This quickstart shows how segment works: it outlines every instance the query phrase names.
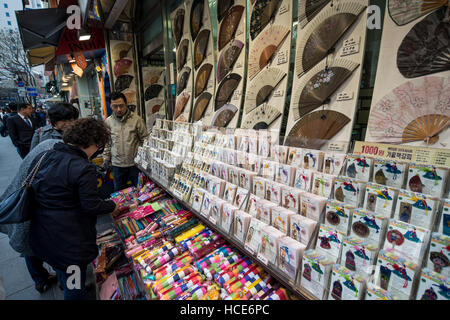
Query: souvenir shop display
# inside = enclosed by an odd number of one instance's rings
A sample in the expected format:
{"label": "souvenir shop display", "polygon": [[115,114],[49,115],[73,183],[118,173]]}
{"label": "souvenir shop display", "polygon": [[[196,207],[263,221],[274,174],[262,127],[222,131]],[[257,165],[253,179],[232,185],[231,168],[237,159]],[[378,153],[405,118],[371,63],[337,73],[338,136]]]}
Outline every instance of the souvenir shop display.
{"label": "souvenir shop display", "polygon": [[234,206],[233,205],[228,203],[224,203],[222,208],[221,223],[221,228],[225,230],[227,233],[231,231],[231,227],[234,220],[234,216],[235,212],[239,210],[239,208]]}
{"label": "souvenir shop display", "polygon": [[347,235],[350,233],[352,215],[352,211],[357,208],[338,201],[328,200],[326,205],[325,220],[324,218],[325,224]]}
{"label": "souvenir shop display", "polygon": [[244,243],[244,242],[250,221],[252,220],[252,216],[247,213],[239,210],[235,212],[234,217],[234,225],[233,236],[237,238],[240,242]]}
{"label": "souvenir shop display", "polygon": [[370,300],[368,301],[375,300],[398,300],[400,299],[389,292],[389,291],[385,290],[378,286],[370,282],[368,282],[366,291],[365,300]]}
{"label": "souvenir shop display", "polygon": [[388,218],[392,217],[397,200],[398,193],[398,189],[372,183],[366,185],[366,189],[363,208],[369,211],[376,212],[385,216]]}
{"label": "souvenir shop display", "polygon": [[447,179],[448,175],[448,169],[443,168],[439,168],[432,166],[419,166],[414,164],[410,164],[408,171],[407,185],[407,189],[414,192],[421,193],[438,197],[442,197],[444,193]]}
{"label": "souvenir shop display", "polygon": [[257,257],[264,263],[269,263],[275,266],[277,262],[279,243],[280,239],[285,236],[285,234],[271,226],[265,226],[261,231],[261,237],[259,251]]}
{"label": "souvenir shop display", "polygon": [[324,225],[320,225],[319,232],[317,239],[316,250],[324,255],[335,263],[338,263],[341,255],[342,246],[343,240],[346,235],[334,229]]}
{"label": "souvenir shop display", "polygon": [[335,182],[335,177],[334,175],[326,174],[327,173],[314,172],[312,184],[311,189],[311,193],[324,197],[329,198],[333,189],[333,186]]}
{"label": "souvenir shop display", "polygon": [[309,245],[309,244],[313,238],[313,234],[318,224],[316,221],[303,216],[298,214],[290,215],[290,237],[300,242],[305,245]]}
{"label": "souvenir shop display", "polygon": [[342,244],[342,250],[340,263],[350,270],[356,272],[361,275],[367,279],[371,276],[373,271],[373,267],[376,263],[377,256],[379,248],[371,244],[364,240],[358,239],[354,237],[344,237]]}
{"label": "souvenir shop display", "polygon": [[346,154],[344,153],[325,152],[324,154],[323,167],[322,171],[326,174],[330,174],[335,176],[340,175],[345,164]]}
{"label": "souvenir shop display", "polygon": [[412,224],[423,228],[430,229],[434,223],[439,199],[434,197],[401,189],[399,192],[397,204],[394,214],[394,218],[403,222]]}
{"label": "souvenir shop display", "polygon": [[305,245],[289,237],[284,237],[279,239],[279,244],[278,248],[279,252],[278,263],[279,268],[291,279],[294,280],[296,276],[298,268],[300,267],[300,263],[306,247]]}
{"label": "souvenir shop display", "polygon": [[441,274],[449,278],[450,274],[450,237],[443,235],[439,233],[433,233],[431,239],[430,247],[426,263],[427,267],[433,271]]}
{"label": "souvenir shop display", "polygon": [[443,202],[442,212],[440,218],[439,226],[438,228],[440,233],[441,233],[447,236],[450,236],[450,200],[446,198]]}
{"label": "souvenir shop display", "polygon": [[366,183],[361,181],[351,179],[339,178],[334,181],[334,198],[338,201],[343,202],[346,204],[351,205],[357,207],[361,207],[363,202],[364,196],[365,195],[364,190],[366,190]]}
{"label": "souvenir shop display", "polygon": [[354,236],[360,239],[365,239],[371,244],[377,247],[381,247],[384,243],[386,232],[387,227],[389,219],[382,215],[377,214],[377,213],[361,209],[354,209],[352,216],[352,224],[351,231],[350,235]]}
{"label": "souvenir shop display", "polygon": [[404,184],[407,174],[408,164],[394,161],[390,161],[375,159],[374,162],[374,167],[372,181],[378,184],[398,188],[402,188]]}
{"label": "souvenir shop display", "polygon": [[314,172],[311,170],[307,169],[297,168],[295,172],[294,181],[294,182],[293,186],[298,189],[308,192],[311,192],[311,187],[313,179]]}
{"label": "souvenir shop display", "polygon": [[281,191],[282,196],[281,203],[283,207],[293,211],[294,212],[299,212],[301,195],[303,192],[297,189],[290,187],[283,187]]}
{"label": "souvenir shop display", "polygon": [[289,235],[290,233],[290,225],[291,217],[297,214],[289,210],[282,207],[276,206],[275,206],[271,208],[271,213],[272,221],[271,225],[281,232],[285,235]]}
{"label": "souvenir shop display", "polygon": [[328,293],[328,285],[330,278],[331,270],[334,263],[325,256],[314,250],[307,250],[304,255],[302,263],[302,270],[300,283],[305,289],[313,294],[317,299],[322,300],[326,300]]}
{"label": "souvenir shop display", "polygon": [[254,254],[258,252],[260,248],[261,244],[262,236],[262,230],[269,225],[255,218],[251,218],[251,220],[249,224],[248,231],[245,240],[245,248],[250,252]]}
{"label": "souvenir shop display", "polygon": [[322,218],[322,214],[326,206],[327,198],[308,193],[302,193],[301,195],[300,214],[318,222],[321,222]]}
{"label": "souvenir shop display", "polygon": [[446,301],[450,300],[450,296],[448,293],[450,286],[450,279],[446,276],[435,272],[425,267],[422,271],[417,292],[416,300],[442,300]]}
{"label": "souvenir shop display", "polygon": [[373,164],[374,160],[372,158],[368,158],[355,155],[349,155],[347,157],[346,172],[346,176],[350,178],[356,179],[367,183],[370,179],[373,168]]}
{"label": "souvenir shop display", "polygon": [[332,268],[330,285],[328,299],[331,300],[363,300],[366,285],[366,281],[363,277],[356,273],[351,271],[345,267],[336,263]]}

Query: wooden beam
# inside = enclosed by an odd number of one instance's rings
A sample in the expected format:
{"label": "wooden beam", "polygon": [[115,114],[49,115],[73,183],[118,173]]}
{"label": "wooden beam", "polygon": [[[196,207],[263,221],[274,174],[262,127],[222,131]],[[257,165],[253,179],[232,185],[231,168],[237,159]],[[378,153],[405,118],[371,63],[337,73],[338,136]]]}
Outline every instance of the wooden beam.
{"label": "wooden beam", "polygon": [[128,0],[117,0],[109,13],[109,14],[104,27],[107,29],[111,29],[114,25],[126,6],[128,2]]}

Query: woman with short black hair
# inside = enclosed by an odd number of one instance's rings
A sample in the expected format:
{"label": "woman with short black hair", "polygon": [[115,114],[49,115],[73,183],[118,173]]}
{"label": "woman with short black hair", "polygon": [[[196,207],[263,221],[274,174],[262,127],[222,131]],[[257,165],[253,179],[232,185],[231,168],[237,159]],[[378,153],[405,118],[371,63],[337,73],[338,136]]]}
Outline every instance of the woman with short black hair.
{"label": "woman with short black hair", "polygon": [[[97,215],[110,213],[114,215],[118,213],[118,208],[112,200],[105,201],[100,198],[97,188],[97,181],[95,168],[89,160],[102,152],[103,148],[110,138],[110,131],[104,121],[91,118],[83,118],[75,121],[63,134],[63,143],[55,144],[53,150],[47,152],[33,183],[34,196],[36,204],[31,222],[30,237],[30,245],[34,254],[41,258],[55,269],[59,280],[64,289],[65,300],[87,299],[85,284],[87,265],[93,261],[98,255],[98,249],[96,243],[96,223]],[[42,157],[43,153],[36,157],[31,167]]]}

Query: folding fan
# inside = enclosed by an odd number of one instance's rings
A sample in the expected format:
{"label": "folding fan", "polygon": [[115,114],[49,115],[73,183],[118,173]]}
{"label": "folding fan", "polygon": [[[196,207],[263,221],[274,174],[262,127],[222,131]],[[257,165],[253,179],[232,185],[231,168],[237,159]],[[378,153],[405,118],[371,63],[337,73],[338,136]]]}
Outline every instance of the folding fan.
{"label": "folding fan", "polygon": [[204,29],[199,33],[194,45],[194,65],[196,70],[201,65],[205,58],[208,44],[209,41],[210,31],[206,29]]}
{"label": "folding fan", "polygon": [[183,36],[183,35],[185,11],[184,9],[178,9],[175,16],[173,23],[173,30],[174,38],[177,48]]}
{"label": "folding fan", "polygon": [[121,92],[125,95],[128,107],[131,108],[132,102],[134,102],[136,95],[136,91],[131,89],[125,89],[125,90]]}
{"label": "folding fan", "polygon": [[261,106],[260,106],[248,114],[241,124],[241,128],[246,129],[252,129],[259,130],[266,129],[277,119],[281,116],[281,112],[276,108],[266,104]]}
{"label": "folding fan", "polygon": [[220,83],[227,74],[232,71],[234,65],[239,57],[242,50],[244,46],[244,43],[238,40],[234,40],[229,47],[224,50],[220,55],[217,67],[217,81]]}
{"label": "folding fan", "polygon": [[298,102],[298,107],[293,107],[293,113],[296,120],[313,110],[327,103],[326,100],[335,93],[337,89],[341,86],[348,77],[350,77],[359,65],[358,63],[345,59],[335,59],[327,68],[327,62],[323,61],[315,67],[305,76],[301,80],[298,90],[295,90],[294,94],[293,101]]}
{"label": "folding fan", "polygon": [[178,95],[185,90],[190,76],[191,70],[189,67],[184,67],[180,75],[177,82],[176,91],[177,95]]}
{"label": "folding fan", "polygon": [[175,119],[175,120],[183,113],[184,109],[190,98],[190,94],[186,92],[184,92],[179,96],[178,97],[176,103],[174,115],[173,119]]}
{"label": "folding fan", "polygon": [[328,4],[331,0],[300,0],[299,3],[299,24],[302,29]]}
{"label": "folding fan", "polygon": [[448,0],[413,0],[405,1],[393,0],[389,0],[389,14],[391,18],[397,25],[402,26],[407,24],[437,9],[443,6],[448,6]]}
{"label": "folding fan", "polygon": [[235,115],[237,113],[238,109],[237,107],[231,104],[226,104],[218,111],[216,113],[213,118],[211,125],[211,126],[218,127],[227,127],[228,125]]}
{"label": "folding fan", "polygon": [[143,81],[144,87],[147,87],[158,82],[161,75],[163,71],[161,69],[157,69],[151,68],[152,69],[143,68]]}
{"label": "folding fan", "polygon": [[194,106],[193,113],[193,122],[199,121],[203,116],[209,104],[212,97],[212,95],[208,92],[203,92],[196,101]]}
{"label": "folding fan", "polygon": [[219,50],[220,52],[225,46],[225,45],[229,43],[234,37],[240,22],[243,13],[245,9],[243,6],[238,5],[231,8],[228,12],[220,26],[218,42]]}
{"label": "folding fan", "polygon": [[234,0],[219,0],[221,1],[217,1],[217,10],[218,22],[220,23],[227,13],[228,11],[234,3]]}
{"label": "folding fan", "polygon": [[190,22],[192,41],[196,40],[197,36],[199,32],[202,27],[203,23],[203,22],[204,0],[194,0],[191,8],[190,17]]}
{"label": "folding fan", "polygon": [[116,78],[117,78],[122,75],[128,73],[133,63],[133,61],[129,59],[123,58],[114,62],[114,74]]}
{"label": "folding fan", "polygon": [[131,83],[134,78],[133,76],[129,75],[122,75],[118,77],[115,82],[115,90],[121,92],[126,89],[130,87]]}
{"label": "folding fan", "polygon": [[446,10],[450,11],[450,7],[442,7],[426,17],[414,26],[405,37],[400,46],[397,55],[397,63],[400,73],[407,78],[414,78],[428,75],[448,70],[450,69],[450,20],[446,20]]}
{"label": "folding fan", "polygon": [[227,103],[228,103],[234,92],[238,86],[241,80],[241,76],[233,73],[229,75],[220,83],[216,92],[215,101],[215,111],[218,111],[221,107]]}
{"label": "folding fan", "polygon": [[331,139],[350,122],[350,118],[340,112],[329,110],[323,110],[310,113],[298,121],[293,127],[288,135],[287,142],[286,144],[290,146],[306,148],[318,149],[329,140]]}
{"label": "folding fan", "polygon": [[284,78],[286,77],[286,73],[279,69],[274,67],[271,67],[264,70],[258,74],[252,82],[247,90],[245,102],[245,113],[251,112],[253,110],[258,106],[267,101],[273,91]]}
{"label": "folding fan", "polygon": [[250,31],[251,39],[254,40],[269,23],[275,17],[279,4],[283,1],[277,0],[257,0],[254,5],[251,16],[250,25]]}
{"label": "folding fan", "polygon": [[251,81],[265,66],[269,64],[271,60],[279,48],[290,32],[288,28],[280,25],[276,25],[265,29],[257,38],[254,43],[249,55],[248,62],[248,73]]}
{"label": "folding fan", "polygon": [[186,118],[183,114],[181,115],[174,120],[177,122],[187,122],[187,119]]}
{"label": "folding fan", "polygon": [[111,51],[111,60],[114,62],[127,57],[128,55],[128,53],[132,47],[133,46],[129,43],[127,42],[122,42],[115,44]]}
{"label": "folding fan", "polygon": [[153,84],[146,89],[145,92],[144,97],[145,95],[145,101],[148,101],[159,96],[160,93],[163,88],[163,86],[158,84]]}
{"label": "folding fan", "polygon": [[195,98],[196,98],[206,89],[210,76],[213,66],[210,64],[206,63],[200,68],[196,76],[195,85]]}
{"label": "folding fan", "polygon": [[150,100],[145,103],[145,111],[147,118],[152,115],[158,113],[162,107],[164,103],[164,99],[159,98],[155,98]]}
{"label": "folding fan", "polygon": [[347,2],[327,8],[319,13],[314,20],[307,25],[304,30],[304,34],[301,38],[298,47],[299,49],[297,53],[296,64],[297,68],[296,72],[299,77],[305,73],[328,55],[329,51],[339,40],[345,33],[356,21],[359,15],[364,10],[366,6],[357,2]]}
{"label": "folding fan", "polygon": [[188,52],[189,44],[189,40],[187,39],[183,39],[180,45],[180,46],[177,51],[177,69],[179,72],[183,68],[186,63]]}
{"label": "folding fan", "polygon": [[376,141],[397,144],[419,141],[423,141],[431,145],[439,141],[439,135],[450,126],[450,117],[448,101],[450,101],[450,81],[448,77],[429,76],[406,82],[396,88],[373,106],[369,119],[369,131]]}

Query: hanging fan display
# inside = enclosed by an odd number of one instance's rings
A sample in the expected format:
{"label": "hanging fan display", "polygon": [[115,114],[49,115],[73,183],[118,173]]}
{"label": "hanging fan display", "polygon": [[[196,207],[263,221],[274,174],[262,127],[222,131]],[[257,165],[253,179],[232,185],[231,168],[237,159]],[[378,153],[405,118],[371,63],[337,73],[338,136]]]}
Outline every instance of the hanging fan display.
{"label": "hanging fan display", "polygon": [[143,70],[143,83],[144,87],[147,87],[158,82],[160,78],[163,71],[164,70],[158,69],[154,69],[142,68]]}
{"label": "hanging fan display", "polygon": [[146,102],[145,105],[147,119],[152,115],[158,113],[164,104],[164,99],[159,98],[155,98]]}
{"label": "hanging fan display", "polygon": [[296,70],[297,76],[301,76],[322,60],[322,59],[328,55],[333,47],[350,27],[355,23],[359,16],[367,6],[357,2],[346,2],[326,8],[319,13],[314,20],[307,25],[298,45],[299,49],[297,53],[296,64],[297,68]]}
{"label": "hanging fan display", "polygon": [[190,94],[186,92],[184,92],[179,96],[178,97],[176,103],[174,115],[173,119],[175,120],[183,113],[184,109],[190,98]]}
{"label": "hanging fan display", "polygon": [[176,119],[175,121],[178,122],[187,122],[187,119],[186,118],[183,114],[181,115],[177,118]]}
{"label": "hanging fan display", "polygon": [[133,63],[133,61],[129,59],[123,58],[114,62],[114,74],[116,78],[117,78],[122,75],[128,73]]}
{"label": "hanging fan display", "polygon": [[251,112],[253,110],[258,106],[267,101],[276,87],[280,84],[287,75],[286,73],[279,69],[274,67],[269,67],[260,72],[255,78],[252,82],[247,90],[246,94],[245,105],[245,113]]}
{"label": "hanging fan display", "polygon": [[184,26],[185,10],[181,8],[177,10],[173,23],[173,32],[175,43],[176,43],[176,47],[178,47],[182,38],[184,31]]}
{"label": "hanging fan display", "polygon": [[450,125],[450,115],[448,101],[450,101],[450,81],[448,77],[429,76],[407,82],[396,88],[373,106],[369,119],[369,129],[371,134],[376,141],[395,144],[423,141],[430,145],[437,143],[441,137],[439,137]]}
{"label": "hanging fan display", "polygon": [[206,63],[200,68],[196,76],[195,85],[195,98],[197,98],[207,87],[207,86],[213,66],[210,64]]}
{"label": "hanging fan display", "polygon": [[228,125],[231,121],[238,111],[237,107],[231,104],[226,104],[218,111],[216,113],[213,118],[211,125],[215,127],[227,127]]}
{"label": "hanging fan display", "polygon": [[303,148],[320,149],[327,141],[331,139],[352,120],[340,112],[329,110],[322,110],[310,113],[298,121],[289,132],[286,145]]}
{"label": "hanging fan display", "polygon": [[203,62],[206,57],[206,54],[209,40],[210,32],[209,30],[205,29],[198,34],[198,36],[195,41],[194,48],[194,63],[195,69],[199,69],[198,68]]}
{"label": "hanging fan display", "polygon": [[193,122],[200,121],[203,116],[209,104],[212,97],[212,95],[208,92],[203,92],[198,98],[195,103],[193,111]]}
{"label": "hanging fan display", "polygon": [[133,76],[129,75],[122,75],[118,77],[115,82],[115,90],[121,92],[130,87],[131,84],[134,78]]}
{"label": "hanging fan display", "polygon": [[398,26],[402,26],[407,24],[431,12],[444,6],[448,6],[448,0],[411,0],[405,1],[391,0],[387,0],[390,2],[388,4],[389,14],[391,18]]}
{"label": "hanging fan display", "polygon": [[241,80],[241,76],[233,73],[226,76],[224,80],[220,83],[216,92],[215,101],[215,111],[217,111],[224,105],[229,102],[234,92],[238,86]]}
{"label": "hanging fan display", "polygon": [[221,51],[234,37],[240,22],[242,16],[245,9],[243,6],[238,5],[231,8],[228,12],[220,26],[219,35],[218,45],[219,47],[219,51]]}
{"label": "hanging fan display", "polygon": [[198,34],[203,25],[204,0],[194,0],[191,8],[190,17],[190,24],[192,41],[196,40]]}
{"label": "hanging fan display", "polygon": [[145,101],[149,101],[150,100],[158,97],[160,93],[163,88],[163,86],[158,84],[154,84],[150,86],[145,90],[144,98],[145,96]]}
{"label": "hanging fan display", "polygon": [[220,83],[226,75],[231,72],[244,46],[243,42],[236,40],[234,40],[230,46],[222,52],[219,58],[217,68],[217,79]]}
{"label": "hanging fan display", "polygon": [[180,45],[180,46],[177,51],[177,60],[176,58],[177,64],[177,71],[178,69],[179,73],[186,63],[188,53],[189,45],[189,40],[187,39],[183,39]]}
{"label": "hanging fan display", "polygon": [[309,75],[302,78],[298,88],[295,92],[293,101],[298,102],[298,107],[293,108],[294,119],[296,120],[308,113],[325,104],[328,104],[327,99],[334,94],[339,87],[343,84],[345,80],[349,78],[359,65],[358,63],[345,59],[335,59],[331,64],[327,66],[327,62],[323,61],[313,68],[308,74]]}
{"label": "hanging fan display", "polygon": [[220,23],[227,13],[230,8],[234,5],[234,0],[219,0],[221,1],[217,1],[217,10],[218,22]]}
{"label": "hanging fan display", "polygon": [[280,3],[283,2],[280,0],[257,0],[254,5],[251,16],[250,23],[250,31],[251,39],[254,40],[269,23],[269,22],[273,21]]}
{"label": "hanging fan display", "polygon": [[132,103],[135,99],[136,95],[136,91],[131,89],[125,89],[122,93],[125,95],[128,107],[131,108],[132,104]]}
{"label": "hanging fan display", "polygon": [[251,80],[266,66],[270,63],[274,55],[277,51],[290,32],[289,28],[279,25],[275,25],[268,28],[266,28],[258,37],[255,41],[251,50],[249,54],[248,63],[248,72],[250,80]]}
{"label": "hanging fan display", "polygon": [[328,4],[331,0],[300,0],[299,3],[299,24],[302,29]]}
{"label": "hanging fan display", "polygon": [[180,76],[179,77],[177,82],[176,91],[177,95],[178,95],[185,90],[190,76],[191,70],[189,67],[185,67],[182,71]]}
{"label": "hanging fan display", "polygon": [[443,7],[429,15],[415,25],[404,38],[398,50],[397,57],[397,65],[401,74],[407,78],[414,78],[428,75],[448,70],[450,70],[450,19],[446,19],[446,13],[450,8],[448,7]]}
{"label": "hanging fan display", "polygon": [[245,121],[244,119],[241,125],[241,128],[246,129],[250,129],[261,130],[269,128],[270,125],[282,115],[280,111],[276,108],[266,104],[258,107],[247,115]]}
{"label": "hanging fan display", "polygon": [[121,42],[114,45],[111,51],[111,58],[112,62],[115,62],[121,59],[123,59],[127,57],[130,50],[131,50],[132,46],[132,44],[127,42]]}

